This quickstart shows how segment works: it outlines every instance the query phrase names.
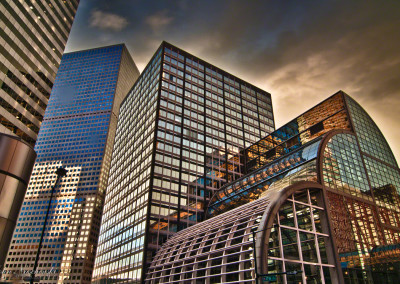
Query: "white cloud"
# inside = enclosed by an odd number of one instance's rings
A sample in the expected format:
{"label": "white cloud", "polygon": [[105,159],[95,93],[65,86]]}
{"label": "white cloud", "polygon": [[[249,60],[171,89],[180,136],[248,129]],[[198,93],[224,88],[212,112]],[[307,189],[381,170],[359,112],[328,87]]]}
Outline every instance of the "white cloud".
{"label": "white cloud", "polygon": [[128,24],[128,20],[125,18],[116,14],[105,12],[98,10],[93,10],[89,21],[91,27],[95,27],[106,30],[119,31],[120,31],[125,28]]}
{"label": "white cloud", "polygon": [[148,24],[151,28],[154,31],[158,31],[172,22],[173,19],[174,18],[167,15],[167,11],[163,10],[165,11],[157,12],[157,13],[147,17],[145,20],[146,24]]}

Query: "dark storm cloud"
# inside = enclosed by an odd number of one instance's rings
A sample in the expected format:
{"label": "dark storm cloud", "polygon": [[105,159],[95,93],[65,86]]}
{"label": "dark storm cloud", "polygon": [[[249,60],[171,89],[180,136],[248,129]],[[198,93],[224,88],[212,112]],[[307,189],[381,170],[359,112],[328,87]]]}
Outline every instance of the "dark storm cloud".
{"label": "dark storm cloud", "polygon": [[[68,47],[72,50],[122,42],[127,44],[138,67],[142,70],[162,40],[168,41],[272,93],[277,125],[281,125],[330,95],[341,89],[359,101],[373,117],[389,141],[397,157],[400,157],[400,131],[400,85],[400,39],[398,29],[400,25],[400,1],[198,1],[123,1],[87,0],[81,2]],[[103,11],[127,20],[127,24],[122,30],[109,32],[89,27],[90,16],[93,11]]]}

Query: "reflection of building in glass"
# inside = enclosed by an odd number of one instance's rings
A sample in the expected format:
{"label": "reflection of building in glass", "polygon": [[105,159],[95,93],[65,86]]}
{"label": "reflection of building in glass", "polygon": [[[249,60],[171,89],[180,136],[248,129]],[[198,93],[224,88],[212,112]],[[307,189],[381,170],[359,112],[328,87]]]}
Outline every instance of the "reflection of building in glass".
{"label": "reflection of building in glass", "polygon": [[245,150],[246,154],[246,169],[248,173],[278,158],[287,154],[311,141],[332,129],[351,129],[350,123],[344,100],[334,96],[324,101],[298,117],[294,119],[277,130],[270,135],[260,140]]}
{"label": "reflection of building in glass", "polygon": [[[38,270],[43,271],[52,270],[50,274],[41,274],[42,282],[51,283],[90,283],[94,262],[106,186],[110,164],[120,102],[132,86],[139,73],[124,44],[106,47],[64,54],[60,66],[35,148],[38,155],[7,257],[4,269],[23,276],[18,271],[22,270],[27,271],[33,267],[51,190],[56,178],[55,170],[59,167],[64,167],[69,171],[56,189],[51,208],[39,262]],[[10,280],[11,274],[3,274],[3,278]]]}
{"label": "reflection of building in glass", "polygon": [[157,248],[172,234],[181,229],[191,226],[204,219],[205,203],[210,199],[210,194],[228,182],[239,178],[243,172],[243,149],[270,133],[274,128],[270,94],[167,43],[163,43],[151,60],[121,106],[104,211],[94,275],[94,279],[99,283],[103,281],[138,281],[144,273],[143,269],[151,260]]}
{"label": "reflection of building in glass", "polygon": [[0,1],[1,32],[0,47],[0,132],[18,136],[34,147],[49,98],[50,94],[74,18],[80,0],[59,1],[31,0],[27,1]]}
{"label": "reflection of building in glass", "polygon": [[[386,141],[376,125],[365,111],[351,98],[343,92],[339,92],[259,141],[245,150],[247,174],[236,180],[221,187],[211,198],[208,208],[209,220],[181,231],[172,237],[160,248],[149,269],[146,283],[161,283],[179,281],[210,283],[224,283],[228,282],[253,283],[257,272],[261,274],[279,272],[303,271],[297,274],[280,275],[268,283],[400,283],[399,251],[400,243],[400,170]],[[251,230],[257,230],[254,247]]]}

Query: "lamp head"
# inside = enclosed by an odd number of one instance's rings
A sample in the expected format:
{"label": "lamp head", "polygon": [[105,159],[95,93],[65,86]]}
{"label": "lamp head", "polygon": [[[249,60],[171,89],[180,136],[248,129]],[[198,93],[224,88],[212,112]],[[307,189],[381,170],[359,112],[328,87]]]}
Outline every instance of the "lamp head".
{"label": "lamp head", "polygon": [[68,172],[65,168],[61,167],[57,169],[56,172],[57,176],[64,177],[67,173]]}

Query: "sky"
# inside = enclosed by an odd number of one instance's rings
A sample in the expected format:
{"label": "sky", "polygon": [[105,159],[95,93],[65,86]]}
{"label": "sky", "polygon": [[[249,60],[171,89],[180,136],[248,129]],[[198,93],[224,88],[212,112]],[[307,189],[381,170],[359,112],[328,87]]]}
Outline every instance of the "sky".
{"label": "sky", "polygon": [[68,52],[114,44],[125,43],[141,72],[163,40],[172,44],[270,93],[272,97],[276,129],[339,90],[343,90],[361,104],[374,120],[383,133],[392,149],[398,162],[400,161],[400,0],[373,1],[365,0],[270,1],[204,0],[151,0],[144,1],[128,0],[81,0],[66,48]]}

